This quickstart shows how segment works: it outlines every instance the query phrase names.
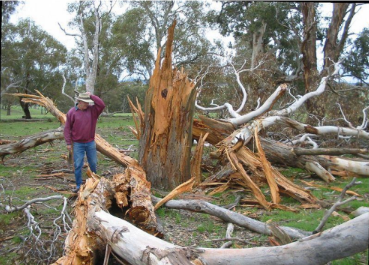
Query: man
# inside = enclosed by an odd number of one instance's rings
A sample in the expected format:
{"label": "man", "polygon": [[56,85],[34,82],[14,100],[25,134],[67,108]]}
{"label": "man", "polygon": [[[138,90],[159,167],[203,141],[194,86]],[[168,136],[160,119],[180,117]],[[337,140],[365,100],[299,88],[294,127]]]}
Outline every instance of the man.
{"label": "man", "polygon": [[[89,166],[92,172],[96,173],[97,163],[97,157],[95,139],[94,141],[97,119],[105,107],[104,101],[98,97],[87,92],[85,93],[80,93],[77,99],[77,104],[68,111],[67,118],[64,130],[64,137],[69,151],[73,151],[76,186],[72,191],[76,193],[78,192],[82,183],[82,169],[84,161],[85,152],[86,154]],[[92,105],[89,103],[95,103]]]}

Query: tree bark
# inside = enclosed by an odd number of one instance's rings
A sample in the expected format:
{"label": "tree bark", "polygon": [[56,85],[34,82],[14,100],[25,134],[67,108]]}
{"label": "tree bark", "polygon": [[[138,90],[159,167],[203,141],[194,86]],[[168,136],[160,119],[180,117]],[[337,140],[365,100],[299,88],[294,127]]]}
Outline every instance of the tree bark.
{"label": "tree bark", "polygon": [[[317,81],[319,74],[317,67],[316,45],[316,41],[317,25],[315,7],[316,9],[316,3],[312,2],[304,2],[300,4],[303,17],[304,31],[303,39],[301,45],[301,50],[303,66],[303,73],[305,89],[305,94],[310,92],[314,90],[318,83]],[[313,112],[316,107],[313,100],[310,99],[306,102],[309,113],[313,113]]]}
{"label": "tree bark", "polygon": [[141,124],[141,136],[139,144],[139,162],[147,173],[147,178],[155,188],[164,189],[172,189],[190,178],[190,159],[192,140],[192,128],[194,105],[196,93],[193,84],[182,71],[172,70],[172,61],[171,57],[175,23],[168,29],[168,37],[165,57],[161,66],[160,64],[161,60],[159,51],[155,67],[154,72],[150,80],[150,85],[145,98],[145,109],[144,120]]}

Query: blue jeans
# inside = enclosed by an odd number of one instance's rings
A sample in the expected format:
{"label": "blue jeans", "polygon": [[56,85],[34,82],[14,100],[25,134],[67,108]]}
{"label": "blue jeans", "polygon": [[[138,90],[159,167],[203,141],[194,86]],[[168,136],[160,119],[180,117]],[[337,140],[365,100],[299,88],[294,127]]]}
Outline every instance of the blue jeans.
{"label": "blue jeans", "polygon": [[75,175],[76,185],[79,189],[82,183],[82,169],[84,162],[84,157],[86,152],[86,154],[89,166],[92,172],[96,173],[97,163],[97,158],[96,145],[95,141],[90,141],[92,142],[84,143],[80,143],[74,142],[73,145],[74,168],[75,171]]}

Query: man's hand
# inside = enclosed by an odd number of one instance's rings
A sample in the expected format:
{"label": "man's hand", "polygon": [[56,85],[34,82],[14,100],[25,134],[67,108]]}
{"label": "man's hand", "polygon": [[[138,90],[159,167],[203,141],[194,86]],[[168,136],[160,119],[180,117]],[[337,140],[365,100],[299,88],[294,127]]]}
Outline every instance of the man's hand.
{"label": "man's hand", "polygon": [[89,97],[91,94],[90,92],[86,92],[86,93]]}
{"label": "man's hand", "polygon": [[67,148],[70,152],[72,150],[72,146],[71,145],[67,145]]}

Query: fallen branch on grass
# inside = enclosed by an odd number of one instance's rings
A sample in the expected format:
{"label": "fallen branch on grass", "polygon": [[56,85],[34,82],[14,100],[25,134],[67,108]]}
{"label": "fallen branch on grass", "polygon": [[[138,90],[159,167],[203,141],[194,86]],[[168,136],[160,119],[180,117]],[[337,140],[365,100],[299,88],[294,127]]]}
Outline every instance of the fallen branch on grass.
{"label": "fallen branch on grass", "polygon": [[[165,203],[165,207],[173,209],[183,209],[192,211],[197,212],[203,212],[215,216],[228,223],[232,223],[258,233],[268,235],[272,234],[266,224],[243,215],[226,209],[204,201],[198,200],[171,200]],[[312,233],[293,228],[281,226],[280,228],[292,238],[297,239],[302,238],[311,234]],[[154,203],[160,200],[158,197],[152,196],[152,200]]]}
{"label": "fallen branch on grass", "polygon": [[350,183],[345,186],[337,200],[332,206],[325,214],[317,228],[313,231],[313,234],[315,234],[319,232],[321,232],[329,217],[334,211],[337,207],[347,203],[351,201],[356,199],[356,196],[353,196],[344,201],[342,201],[345,195],[347,190],[356,184],[356,178],[353,178],[353,179]]}

